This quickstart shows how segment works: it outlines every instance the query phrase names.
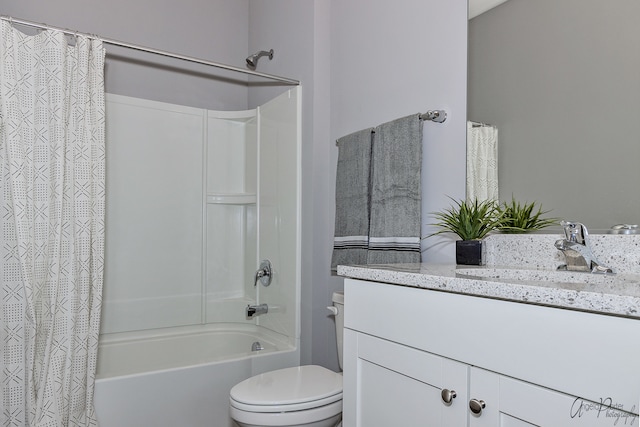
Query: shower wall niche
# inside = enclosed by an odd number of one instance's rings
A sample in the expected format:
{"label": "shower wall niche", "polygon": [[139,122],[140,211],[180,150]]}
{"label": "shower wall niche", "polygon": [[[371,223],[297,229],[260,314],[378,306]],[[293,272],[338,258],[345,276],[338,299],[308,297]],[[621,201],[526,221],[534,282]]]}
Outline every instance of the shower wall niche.
{"label": "shower wall niche", "polygon": [[[111,334],[151,329],[227,323],[264,326],[287,337],[293,345],[299,336],[298,301],[300,285],[300,88],[293,88],[257,109],[242,111],[212,111],[114,95],[107,95],[107,198],[105,279],[103,301],[102,334]],[[270,259],[275,270],[271,287],[254,286],[254,275],[262,259]],[[265,302],[270,306],[270,314],[248,319],[245,314],[245,305]]]}

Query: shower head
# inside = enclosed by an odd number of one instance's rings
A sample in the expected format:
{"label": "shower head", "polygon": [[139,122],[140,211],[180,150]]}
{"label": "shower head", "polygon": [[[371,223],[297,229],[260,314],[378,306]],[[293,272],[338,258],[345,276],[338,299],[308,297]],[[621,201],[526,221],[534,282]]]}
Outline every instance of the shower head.
{"label": "shower head", "polygon": [[246,62],[249,69],[255,69],[257,65],[258,59],[263,56],[268,56],[270,60],[273,59],[274,51],[272,48],[271,50],[267,51],[260,51],[246,58]]}

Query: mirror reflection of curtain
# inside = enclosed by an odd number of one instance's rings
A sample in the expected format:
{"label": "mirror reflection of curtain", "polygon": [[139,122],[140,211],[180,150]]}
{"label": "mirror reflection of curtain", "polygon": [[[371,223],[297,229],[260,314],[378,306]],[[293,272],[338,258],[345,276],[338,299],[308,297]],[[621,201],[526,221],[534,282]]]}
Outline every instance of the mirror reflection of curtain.
{"label": "mirror reflection of curtain", "polygon": [[61,31],[48,30],[28,37],[3,19],[0,30],[0,228],[2,243],[0,247],[0,400],[0,426],[97,426],[93,406],[93,394],[99,330],[104,258],[105,168],[104,50],[101,41],[78,35],[71,40]]}
{"label": "mirror reflection of curtain", "polygon": [[472,201],[499,200],[498,183],[498,129],[494,126],[472,122],[467,122],[467,165],[466,188],[466,199]]}

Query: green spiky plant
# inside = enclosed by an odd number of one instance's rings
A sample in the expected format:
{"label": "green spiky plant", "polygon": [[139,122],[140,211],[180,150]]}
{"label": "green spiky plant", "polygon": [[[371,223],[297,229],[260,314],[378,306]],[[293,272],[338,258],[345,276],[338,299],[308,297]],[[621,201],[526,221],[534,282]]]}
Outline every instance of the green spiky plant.
{"label": "green spiky plant", "polygon": [[540,230],[547,227],[558,224],[559,218],[545,218],[542,216],[551,211],[542,211],[541,205],[535,210],[537,202],[519,204],[513,196],[511,203],[503,202],[498,208],[501,219],[498,230],[504,233],[525,233]]}
{"label": "green spiky plant", "polygon": [[433,214],[437,221],[433,225],[441,228],[441,230],[430,235],[431,236],[443,233],[450,232],[454,233],[459,236],[463,241],[482,239],[490,232],[495,230],[501,223],[500,211],[496,202],[492,200],[482,201],[457,201],[452,199],[455,205]]}

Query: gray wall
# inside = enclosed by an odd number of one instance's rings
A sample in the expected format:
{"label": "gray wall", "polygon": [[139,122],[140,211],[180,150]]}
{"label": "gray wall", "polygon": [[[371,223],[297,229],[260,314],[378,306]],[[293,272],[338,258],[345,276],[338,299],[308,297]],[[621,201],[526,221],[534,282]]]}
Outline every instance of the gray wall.
{"label": "gray wall", "polygon": [[640,111],[640,30],[636,21],[640,13],[640,3],[636,0],[617,0],[609,2],[594,0],[511,0],[469,22],[469,78],[468,119],[496,124],[499,129],[499,174],[501,198],[510,201],[512,193],[517,199],[541,202],[544,209],[552,209],[550,215],[583,222],[593,231],[602,231],[618,223],[640,223],[640,198],[637,191],[640,174],[637,162],[640,157],[640,139],[637,128]]}
{"label": "gray wall", "polygon": [[[87,33],[97,34],[103,37],[237,66],[244,67],[244,61],[248,53],[248,0],[186,0],[178,2],[146,0],[142,1],[114,0],[103,1],[69,0],[40,1],[36,0],[0,0],[0,13],[6,15]],[[247,109],[247,76],[228,72],[212,71],[211,67],[197,65],[107,45],[106,71],[105,80],[107,92],[203,108],[226,110]],[[238,84],[227,84],[229,78],[239,80]],[[26,28],[18,27],[26,32]]]}

